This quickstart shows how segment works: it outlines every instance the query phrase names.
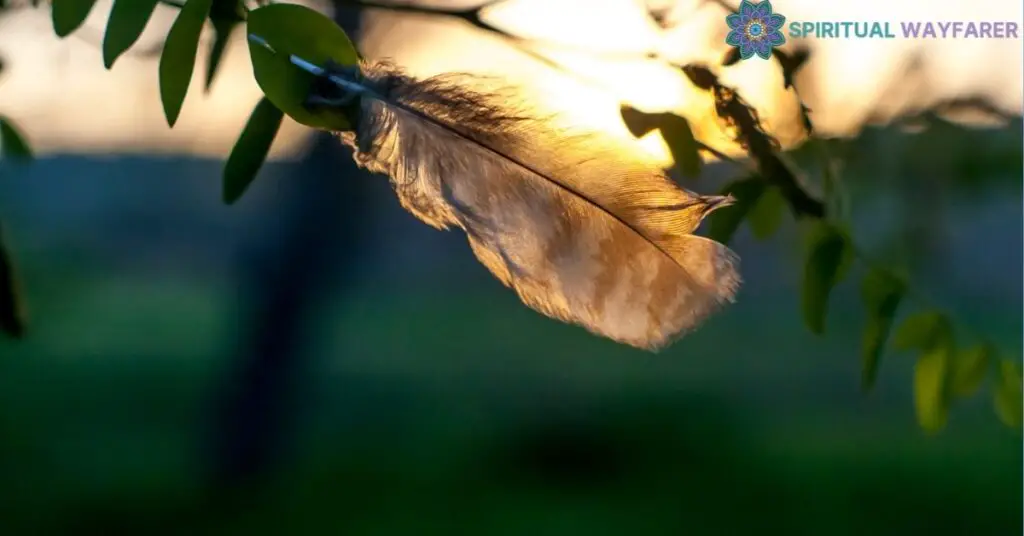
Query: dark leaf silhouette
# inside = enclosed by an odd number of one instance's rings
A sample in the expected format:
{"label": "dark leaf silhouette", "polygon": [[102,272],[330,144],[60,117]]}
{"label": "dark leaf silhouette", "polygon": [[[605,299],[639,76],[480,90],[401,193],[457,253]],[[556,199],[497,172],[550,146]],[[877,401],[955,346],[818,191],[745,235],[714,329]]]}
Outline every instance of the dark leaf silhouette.
{"label": "dark leaf silhouette", "polygon": [[861,295],[867,314],[867,320],[862,337],[862,388],[867,390],[873,387],[882,353],[893,324],[896,312],[906,292],[906,285],[904,281],[882,270],[873,269],[862,279]]}
{"label": "dark leaf silhouette", "polygon": [[52,3],[51,15],[54,31],[60,37],[65,37],[79,28],[88,16],[96,0],[57,0]]}
{"label": "dark leaf silhouette", "polygon": [[627,105],[622,105],[620,109],[620,114],[626,127],[634,136],[639,138],[656,129],[660,130],[661,134],[673,157],[676,167],[683,177],[697,177],[700,173],[703,162],[699,153],[699,144],[694,136],[688,120],[678,115],[665,113],[651,114],[640,111]]}
{"label": "dark leaf silhouette", "polygon": [[254,109],[240,137],[236,143],[225,165],[223,181],[223,201],[230,204],[240,198],[255,177],[265,160],[282,122],[283,113],[267,99],[263,97]]}
{"label": "dark leaf silhouette", "polygon": [[107,69],[111,68],[117,59],[137,41],[154,12],[159,0],[115,0],[111,9],[103,40],[102,49],[104,65]]}
{"label": "dark leaf silhouette", "polygon": [[851,255],[848,239],[845,233],[827,222],[816,222],[810,231],[809,250],[805,264],[802,294],[803,313],[806,325],[814,334],[824,334],[829,296],[833,287],[842,279],[844,264]]}
{"label": "dark leaf silhouette", "polygon": [[212,0],[186,0],[169,32],[160,58],[159,71],[159,83],[162,104],[169,126],[173,127],[178,118],[192,78],[201,31],[212,6]]}
{"label": "dark leaf silhouette", "polygon": [[698,151],[698,145],[688,121],[683,117],[672,114],[663,114],[660,126],[661,133],[674,159],[676,167],[682,176],[692,178],[699,176],[703,162]]}
{"label": "dark leaf silhouette", "polygon": [[793,82],[794,78],[810,57],[810,53],[809,49],[801,47],[796,49],[790,54],[776,48],[772,49],[772,54],[779,63],[782,68],[785,88],[793,87]]}
{"label": "dark leaf silhouette", "polygon": [[628,105],[620,105],[620,114],[624,124],[633,136],[639,138],[660,127],[659,123],[661,114],[652,114],[640,111]]}

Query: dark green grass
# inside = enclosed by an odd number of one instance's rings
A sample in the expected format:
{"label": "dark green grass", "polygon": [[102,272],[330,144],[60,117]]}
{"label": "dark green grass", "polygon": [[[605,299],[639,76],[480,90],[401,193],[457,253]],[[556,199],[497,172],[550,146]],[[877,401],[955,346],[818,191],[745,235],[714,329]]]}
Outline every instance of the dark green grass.
{"label": "dark green grass", "polygon": [[[9,534],[92,533],[119,527],[136,533],[211,534],[714,534],[774,531],[795,534],[1011,534],[1020,529],[1021,469],[1019,437],[998,427],[982,397],[955,411],[948,431],[929,439],[915,428],[909,392],[911,359],[888,356],[877,391],[865,396],[858,391],[857,311],[850,301],[838,302],[826,338],[808,336],[796,314],[769,314],[793,306],[783,294],[742,303],[665,353],[653,356],[616,345],[532,314],[494,284],[417,293],[370,280],[360,293],[322,312],[321,340],[305,383],[293,458],[271,483],[213,501],[201,488],[203,426],[230,346],[231,298],[223,287],[165,280],[160,286],[123,280],[63,281],[64,295],[34,292],[35,331],[26,343],[0,345],[0,522]],[[1006,327],[1012,312],[989,311],[973,323]]]}

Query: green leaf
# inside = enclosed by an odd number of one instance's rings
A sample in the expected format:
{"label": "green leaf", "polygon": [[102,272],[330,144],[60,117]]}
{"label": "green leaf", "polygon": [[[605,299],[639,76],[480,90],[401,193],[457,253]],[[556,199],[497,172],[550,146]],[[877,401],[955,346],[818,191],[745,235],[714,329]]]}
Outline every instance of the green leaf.
{"label": "green leaf", "polygon": [[2,228],[0,228],[0,332],[19,339],[24,333],[24,324],[21,304],[17,290],[16,280],[11,259],[7,252],[3,239]]}
{"label": "green leaf", "polygon": [[10,158],[16,160],[26,161],[33,159],[33,154],[31,149],[24,137],[13,123],[7,118],[0,117],[0,151],[5,159]]}
{"label": "green leaf", "polygon": [[205,90],[209,91],[216,73],[219,67],[231,35],[240,23],[244,21],[242,7],[238,0],[214,0],[210,14],[210,18],[214,31],[214,39],[210,49],[205,82]]}
{"label": "green leaf", "polygon": [[694,178],[700,175],[702,161],[694,135],[687,119],[681,116],[672,114],[663,114],[660,128],[661,134],[673,157],[677,168],[684,177]]}
{"label": "green leaf", "polygon": [[1022,424],[1022,379],[1020,369],[1015,362],[1004,358],[999,364],[998,375],[993,395],[993,400],[995,411],[1002,422],[1009,427],[1019,429]]}
{"label": "green leaf", "polygon": [[844,232],[825,222],[816,222],[810,232],[810,247],[805,266],[802,296],[802,305],[805,323],[814,334],[823,334],[825,329],[828,301],[832,288],[842,280],[844,263],[851,254],[848,240]]}
{"label": "green leaf", "polygon": [[921,427],[928,432],[934,433],[942,429],[946,425],[948,414],[948,401],[947,378],[949,366],[949,348],[945,346],[939,346],[925,352],[919,356],[915,364],[914,373],[914,393],[915,407],[918,421]]}
{"label": "green leaf", "polygon": [[263,37],[278,53],[272,53],[260,45],[249,42],[249,49],[256,81],[273,104],[299,123],[316,128],[338,131],[351,130],[350,123],[342,113],[325,109],[308,110],[304,104],[314,79],[313,75],[297,68],[289,62],[288,56],[293,54],[319,65],[324,65],[330,60],[339,65],[356,65],[359,59],[358,53],[346,34],[329,18],[311,9],[296,4],[273,4],[250,11],[247,21],[248,32]]}
{"label": "green leaf", "polygon": [[159,69],[159,81],[161,98],[164,110],[169,126],[173,127],[178,118],[192,78],[200,34],[212,4],[212,0],[186,0],[168,34],[160,60]]}
{"label": "green leaf", "polygon": [[988,370],[995,351],[991,344],[983,343],[958,353],[953,362],[953,376],[951,389],[955,396],[966,397],[975,393],[982,383]]}
{"label": "green leaf", "polygon": [[235,145],[225,165],[223,180],[223,201],[229,205],[239,199],[251,183],[265,160],[282,122],[283,113],[267,99],[263,97],[254,109],[241,135]]}
{"label": "green leaf", "polygon": [[907,317],[896,331],[893,338],[893,344],[896,349],[901,351],[916,350],[927,351],[946,343],[951,336],[952,328],[948,318],[939,311],[925,311]]}
{"label": "green leaf", "polygon": [[87,17],[96,1],[94,0],[53,0],[51,13],[54,30],[57,36],[63,38],[70,34],[80,27]]}
{"label": "green leaf", "polygon": [[869,390],[874,384],[882,352],[892,326],[899,305],[906,292],[906,285],[904,281],[882,270],[872,269],[862,281],[861,296],[867,312],[867,322],[862,338],[862,389]]}
{"label": "green leaf", "polygon": [[116,60],[136,42],[144,30],[154,11],[159,0],[115,0],[111,10],[102,44],[103,61],[106,68],[110,69]]}
{"label": "green leaf", "polygon": [[762,240],[771,237],[777,230],[781,224],[787,206],[786,201],[778,188],[774,186],[769,186],[762,193],[748,214],[747,220],[753,235],[758,239]]}
{"label": "green leaf", "polygon": [[735,181],[726,186],[720,193],[724,195],[732,195],[736,200],[735,204],[714,211],[708,218],[709,222],[708,237],[727,245],[744,219],[760,197],[765,188],[765,181],[756,175]]}

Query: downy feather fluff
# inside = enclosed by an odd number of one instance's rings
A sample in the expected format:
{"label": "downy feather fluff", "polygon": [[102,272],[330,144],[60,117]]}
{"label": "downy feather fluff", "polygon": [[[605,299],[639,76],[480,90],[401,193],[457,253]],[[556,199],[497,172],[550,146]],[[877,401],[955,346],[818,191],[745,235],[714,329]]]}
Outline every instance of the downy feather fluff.
{"label": "downy feather fluff", "polygon": [[402,206],[424,222],[438,229],[457,227],[465,231],[474,255],[505,285],[513,289],[526,305],[552,318],[580,325],[592,332],[642,349],[659,350],[734,299],[740,283],[737,256],[722,244],[692,234],[704,216],[714,208],[708,199],[679,187],[659,169],[632,155],[625,145],[604,134],[562,130],[512,88],[501,91],[474,89],[482,79],[461,73],[420,80],[412,78],[388,62],[370,62],[343,76],[367,90],[359,95],[359,118],[353,132],[339,133],[361,167],[389,176]]}

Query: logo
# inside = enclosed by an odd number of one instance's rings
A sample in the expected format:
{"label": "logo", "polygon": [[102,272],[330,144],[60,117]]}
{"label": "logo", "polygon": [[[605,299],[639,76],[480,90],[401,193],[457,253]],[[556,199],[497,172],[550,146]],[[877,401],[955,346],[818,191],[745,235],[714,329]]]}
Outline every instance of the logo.
{"label": "logo", "polygon": [[730,14],[725,18],[730,30],[726,38],[726,43],[739,49],[740,58],[744,60],[757,56],[763,59],[770,59],[772,48],[780,46],[786,42],[781,30],[786,20],[784,16],[772,12],[772,7],[769,0],[763,0],[757,4],[744,0],[740,4],[738,13]]}

